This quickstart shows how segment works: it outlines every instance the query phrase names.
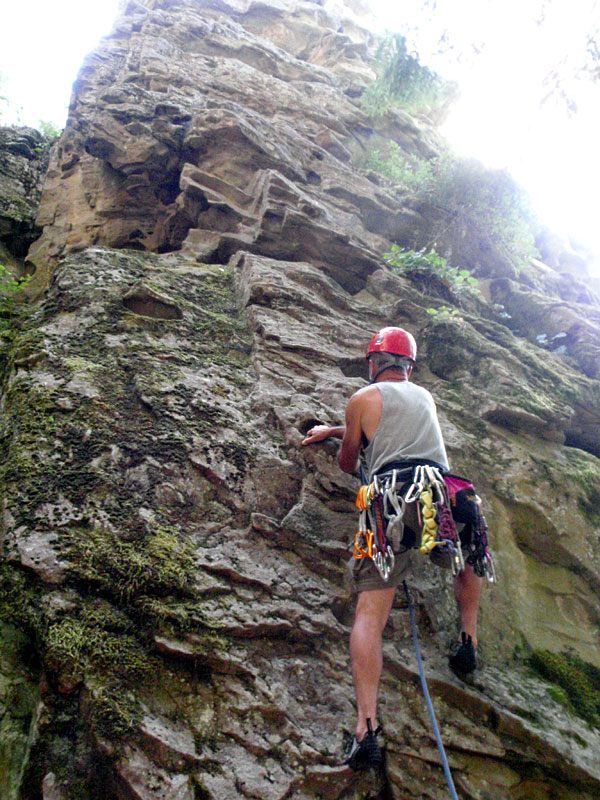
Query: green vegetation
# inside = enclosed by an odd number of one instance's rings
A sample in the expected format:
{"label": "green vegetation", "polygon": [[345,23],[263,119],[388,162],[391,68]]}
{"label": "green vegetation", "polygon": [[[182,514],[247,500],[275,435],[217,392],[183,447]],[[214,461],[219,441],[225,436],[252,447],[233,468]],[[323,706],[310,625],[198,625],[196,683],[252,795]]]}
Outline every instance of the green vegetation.
{"label": "green vegetation", "polygon": [[459,158],[448,152],[438,158],[426,161],[409,156],[395,143],[391,141],[385,152],[373,151],[366,162],[366,167],[406,186],[414,191],[417,200],[439,208],[451,215],[448,221],[439,220],[433,233],[433,242],[449,227],[486,233],[496,245],[504,247],[519,260],[540,256],[535,247],[533,232],[537,223],[528,197],[506,170],[490,170],[474,159]]}
{"label": "green vegetation", "polygon": [[600,727],[600,669],[584,661],[573,652],[554,653],[547,650],[535,650],[530,657],[530,664],[538,674],[555,684],[549,691],[551,697],[565,706],[595,727]]}
{"label": "green vegetation", "polygon": [[431,179],[433,167],[432,162],[410,156],[396,143],[392,141],[387,146],[384,152],[375,149],[369,154],[365,163],[365,168],[377,172],[394,181],[414,190],[418,189]]}
{"label": "green vegetation", "polygon": [[[394,244],[390,253],[384,255],[392,270],[406,277],[424,293],[436,295],[457,305],[461,306],[461,299],[469,295],[473,297],[478,294],[477,281],[467,269],[450,266],[445,259],[434,251],[424,251],[405,250]],[[433,322],[446,324],[451,322],[462,324],[464,321],[459,310],[444,304],[436,307],[428,307],[425,312],[431,317]]]}
{"label": "green vegetation", "polygon": [[153,636],[158,633],[194,629],[208,652],[228,648],[227,639],[218,632],[218,626],[206,619],[195,584],[195,563],[190,544],[164,525],[149,534],[141,535],[134,541],[124,541],[106,529],[71,529],[64,532],[60,544],[61,555],[69,559],[68,584],[79,589],[68,606],[52,608],[45,599],[48,590],[31,576],[9,564],[0,564],[0,619],[17,626],[28,633],[38,652],[42,654],[44,669],[61,693],[75,692],[83,683],[89,691],[86,715],[94,735],[112,740],[117,746],[138,729],[141,709],[130,688],[155,680],[164,667],[153,651]]}
{"label": "green vegetation", "polygon": [[593,527],[600,527],[600,465],[596,457],[580,449],[570,447],[565,449],[566,462],[561,467],[566,478],[578,488],[577,497],[577,503],[579,510],[589,521]]}
{"label": "green vegetation", "polygon": [[534,215],[526,195],[506,170],[490,170],[474,159],[464,159],[448,154],[432,162],[431,176],[422,186],[420,193],[432,203],[451,213],[457,222],[480,229],[488,233],[493,240],[505,246],[516,255],[525,258],[537,255],[531,227],[534,223]]}
{"label": "green vegetation", "polygon": [[[64,533],[61,548],[69,562],[69,576],[85,594],[103,598],[117,609],[127,623],[134,621],[137,630],[165,631],[172,633],[205,628],[213,646],[224,643],[214,631],[219,628],[206,619],[195,585],[196,577],[195,559],[191,545],[176,528],[161,524],[150,534],[130,534],[130,539],[126,540],[105,529],[71,529]],[[91,618],[88,612],[83,621],[86,625],[93,623],[102,631],[110,623],[113,629],[115,623],[96,615]],[[122,656],[123,664],[131,663],[131,670],[135,669],[135,654],[128,650]],[[103,647],[108,646],[102,633],[101,642]],[[127,647],[127,640],[121,636],[122,645]]]}
{"label": "green vegetation", "polygon": [[456,84],[448,82],[427,67],[420,64],[418,54],[408,52],[405,38],[399,34],[387,34],[381,38],[375,55],[378,77],[364,92],[361,99],[362,107],[374,117],[382,114],[392,107],[400,107],[412,113],[426,107],[437,108],[443,106],[454,98],[457,92]]}
{"label": "green vegetation", "polygon": [[138,730],[142,715],[141,707],[132,694],[125,691],[123,686],[118,683],[102,687],[93,693],[90,704],[89,715],[91,727],[98,737],[120,742],[129,738]]}
{"label": "green vegetation", "polygon": [[[107,702],[114,695],[114,705],[118,706],[127,686],[147,678],[155,672],[157,664],[149,652],[142,633],[138,632],[128,616],[103,599],[84,598],[63,611],[50,609],[44,601],[45,589],[29,575],[5,562],[0,567],[0,620],[11,624],[28,633],[37,650],[43,653],[44,667],[50,678],[58,683],[62,692],[70,692],[77,688],[85,678],[105,688],[100,691],[99,698],[94,694],[91,701],[92,724],[95,717],[93,711],[97,699]],[[127,721],[114,715],[109,717],[97,715],[100,735],[109,735],[109,725],[114,725],[114,738],[117,742],[124,726],[130,727]],[[128,701],[127,720],[132,716],[132,701]]]}
{"label": "green vegetation", "polygon": [[0,264],[0,332],[11,328],[11,322],[14,318],[17,312],[18,305],[17,300],[18,293],[22,290],[27,287],[31,279],[31,275],[23,277],[15,277],[4,265]]}
{"label": "green vegetation", "polygon": [[195,583],[195,563],[190,544],[177,536],[177,532],[163,526],[132,541],[124,541],[108,530],[71,529],[64,532],[60,547],[62,556],[69,559],[67,584],[78,589],[68,605],[52,607],[47,598],[49,590],[29,574],[7,563],[0,565],[0,619],[27,632],[35,648],[41,655],[45,672],[62,694],[77,691],[84,683],[87,689],[86,714],[91,730],[97,737],[110,739],[118,747],[138,730],[142,707],[130,688],[155,681],[164,668],[161,659],[154,654],[153,636],[158,633],[195,629],[197,642],[202,641],[207,652],[226,649],[229,643],[203,612]]}
{"label": "green vegetation", "polygon": [[45,120],[39,120],[38,128],[45,138],[52,142],[60,136],[62,132],[61,128],[51,121]]}
{"label": "green vegetation", "polygon": [[152,534],[144,536],[142,540],[126,541],[103,529],[74,530],[66,534],[66,556],[72,564],[71,573],[76,580],[91,585],[123,607],[135,607],[136,601],[145,596],[161,597],[175,593],[191,596],[195,569],[194,559],[189,543],[179,540],[175,531],[161,525]]}
{"label": "green vegetation", "polygon": [[451,309],[447,306],[443,305],[437,308],[427,308],[426,313],[432,317],[435,322],[445,323],[454,321],[460,323],[464,322],[463,318],[460,316],[460,312],[456,309]]}
{"label": "green vegetation", "polygon": [[116,674],[126,680],[136,681],[144,677],[149,671],[149,660],[140,643],[133,634],[133,625],[125,615],[120,615],[117,609],[102,601],[97,601],[83,607],[78,614],[70,614],[51,624],[43,633],[46,664],[59,674],[68,671],[68,685],[78,684],[90,668],[99,673],[107,676]]}
{"label": "green vegetation", "polygon": [[600,489],[594,485],[587,485],[585,494],[580,494],[578,497],[578,505],[583,514],[596,526],[600,526]]}
{"label": "green vegetation", "polygon": [[[5,395],[7,408],[11,410],[21,398],[19,394],[23,393],[26,404],[27,413],[20,415],[7,411],[0,422],[0,440],[6,449],[6,456],[0,464],[0,485],[13,484],[16,488],[23,481],[34,481],[45,474],[46,467],[43,461],[43,456],[50,449],[52,437],[56,431],[56,421],[51,412],[55,407],[52,391],[40,385],[23,387],[23,381],[15,381]],[[47,488],[42,484],[34,494],[36,500],[44,497]],[[18,448],[11,444],[18,438],[19,444]]]}
{"label": "green vegetation", "polygon": [[11,566],[4,560],[0,565],[0,621],[11,624],[20,629],[29,632],[35,631],[39,624],[39,615],[35,612],[41,594],[39,586],[33,585],[25,576],[23,572]]}
{"label": "green vegetation", "polygon": [[477,292],[477,280],[470,274],[469,270],[449,265],[446,260],[432,250],[428,252],[424,250],[419,251],[405,250],[394,244],[390,253],[384,255],[392,270],[419,283],[424,283],[426,288],[457,302],[467,293],[472,294]]}

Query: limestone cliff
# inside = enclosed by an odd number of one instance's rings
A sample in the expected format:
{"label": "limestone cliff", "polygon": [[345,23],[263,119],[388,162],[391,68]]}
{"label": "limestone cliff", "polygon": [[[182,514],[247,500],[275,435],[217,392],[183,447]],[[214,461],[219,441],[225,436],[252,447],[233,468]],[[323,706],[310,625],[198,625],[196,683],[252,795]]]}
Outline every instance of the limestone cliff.
{"label": "limestone cliff", "polygon": [[[442,211],[417,201],[412,192],[356,165],[380,142],[395,141],[407,153],[432,158],[441,146],[432,124],[396,109],[375,121],[360,109],[359,96],[374,76],[372,37],[348,10],[297,0],[131,0],[100,48],[86,59],[74,88],[67,127],[53,151],[36,223],[44,231],[28,252],[38,301],[6,336],[2,362],[3,516],[0,785],[3,797],[27,800],[118,799],[192,800],[366,798],[384,789],[340,766],[341,741],[354,722],[347,645],[354,604],[343,582],[355,525],[355,480],[338,471],[335,443],[301,449],[303,434],[316,422],[339,423],[348,396],[364,383],[364,349],[372,332],[387,323],[412,329],[421,348],[414,379],[434,392],[454,471],[472,476],[485,503],[500,583],[485,587],[481,617],[482,669],[470,686],[451,675],[445,659],[456,632],[450,580],[417,557],[411,581],[430,686],[460,796],[480,800],[591,800],[600,791],[600,732],[575,714],[566,694],[530,669],[530,652],[571,650],[592,675],[599,659],[600,303],[581,278],[540,261],[523,264],[478,231],[447,225],[438,249],[479,277],[482,294],[464,298],[458,316],[431,316],[428,307],[459,302],[447,286],[417,272],[397,275],[382,258],[393,246],[422,247]],[[394,797],[445,798],[447,791],[418,683],[405,601],[399,596],[386,632],[382,700]]]}

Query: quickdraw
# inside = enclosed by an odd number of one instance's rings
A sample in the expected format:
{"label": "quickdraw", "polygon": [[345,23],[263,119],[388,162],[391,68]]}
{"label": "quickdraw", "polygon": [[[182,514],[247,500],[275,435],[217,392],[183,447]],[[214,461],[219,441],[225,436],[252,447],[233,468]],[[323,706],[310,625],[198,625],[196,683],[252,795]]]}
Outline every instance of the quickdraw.
{"label": "quickdraw", "polygon": [[[361,486],[357,494],[356,505],[360,512],[359,519],[359,529],[355,537],[354,548],[354,555],[358,560],[368,557],[372,558],[374,564],[383,580],[387,581],[393,569],[395,561],[394,552],[387,539],[386,532],[385,512],[381,506],[382,495],[380,483],[376,476],[371,484]],[[369,525],[371,519],[374,524]]]}
{"label": "quickdraw", "polygon": [[480,510],[480,500],[475,494],[471,483],[456,476],[443,476],[438,468],[427,464],[403,469],[394,469],[374,477],[371,483],[362,485],[357,494],[356,505],[359,510],[359,528],[354,540],[354,556],[358,559],[371,558],[383,580],[387,581],[393,569],[396,553],[401,552],[404,529],[404,513],[407,504],[415,502],[421,530],[421,539],[418,549],[425,555],[435,550],[449,560],[454,576],[464,569],[465,560],[455,522],[454,508],[461,492],[468,486],[473,493],[468,497],[477,504],[475,510],[470,506],[471,515],[475,517],[470,524],[471,541],[467,548],[467,561],[473,565],[475,573],[492,581],[496,580],[493,561],[487,545],[487,526]]}

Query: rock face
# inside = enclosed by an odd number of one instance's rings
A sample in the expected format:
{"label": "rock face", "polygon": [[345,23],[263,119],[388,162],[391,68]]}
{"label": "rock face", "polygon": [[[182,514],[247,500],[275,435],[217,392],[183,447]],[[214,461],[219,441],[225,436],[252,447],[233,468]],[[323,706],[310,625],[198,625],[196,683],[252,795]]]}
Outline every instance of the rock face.
{"label": "rock face", "polygon": [[[365,151],[374,130],[353,100],[374,72],[363,64],[370,36],[328,17],[318,3],[283,3],[277,5],[172,3],[131,4],[102,49],[87,59],[76,84],[71,117],[50,166],[38,222],[45,232],[29,253],[43,286],[49,265],[62,255],[90,244],[166,252],[180,249],[192,257],[225,263],[239,249],[285,259],[314,258],[325,271],[354,290],[364,286],[364,274],[377,268],[384,238],[408,239],[418,214],[398,203],[396,196],[379,195],[370,180],[351,167],[352,151]],[[399,113],[388,122],[394,136],[414,152],[434,152],[412,117]]]}
{"label": "rock face", "polygon": [[48,165],[50,149],[48,140],[37,130],[24,127],[0,127],[0,174],[2,178],[0,185],[0,263],[17,264],[23,260],[31,244],[39,235],[40,231],[34,224],[35,216],[39,205],[43,181]]}
{"label": "rock face", "polygon": [[[14,798],[205,800],[412,797],[446,798],[447,790],[420,692],[405,599],[399,594],[386,631],[382,707],[388,739],[390,788],[340,767],[341,739],[353,726],[353,696],[347,649],[354,602],[345,584],[345,564],[355,525],[356,480],[338,471],[335,442],[302,449],[302,436],[315,422],[340,423],[347,397],[364,383],[364,349],[373,331],[387,323],[407,326],[419,340],[419,360],[413,378],[434,392],[453,469],[473,477],[484,500],[500,582],[485,588],[481,614],[481,671],[472,685],[462,683],[447,670],[446,653],[456,634],[451,581],[431,564],[416,557],[410,583],[434,702],[457,786],[464,798],[591,799],[600,791],[599,733],[565,708],[566,698],[528,668],[527,652],[571,648],[588,670],[598,668],[600,384],[597,375],[599,302],[577,279],[539,263],[513,270],[476,263],[486,243],[462,254],[481,275],[482,296],[463,299],[460,315],[431,317],[427,308],[457,299],[430,276],[394,274],[382,257],[393,245],[424,245],[431,219],[407,191],[355,166],[361,154],[384,137],[425,158],[435,154],[438,139],[430,126],[398,110],[375,123],[360,110],[357,98],[371,77],[370,35],[344,14],[315,2],[235,0],[128,2],[112,33],[85,62],[75,87],[68,125],[53,153],[37,222],[44,232],[29,252],[39,296],[45,292],[3,353],[2,460],[4,562],[0,574],[0,609],[12,632],[0,657],[2,725],[13,735],[0,741],[0,792]],[[564,350],[555,336],[569,323]],[[24,700],[15,712],[14,686]]]}

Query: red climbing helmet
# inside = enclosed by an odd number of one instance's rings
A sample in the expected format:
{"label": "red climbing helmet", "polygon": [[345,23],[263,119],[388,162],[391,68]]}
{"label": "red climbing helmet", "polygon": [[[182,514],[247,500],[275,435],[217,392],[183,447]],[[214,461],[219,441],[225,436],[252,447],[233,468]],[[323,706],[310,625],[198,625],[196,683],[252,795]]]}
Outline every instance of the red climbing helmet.
{"label": "red climbing helmet", "polygon": [[407,331],[398,327],[385,327],[376,333],[371,340],[368,347],[366,357],[368,361],[371,354],[379,352],[392,354],[409,358],[416,361],[417,348],[415,338]]}

